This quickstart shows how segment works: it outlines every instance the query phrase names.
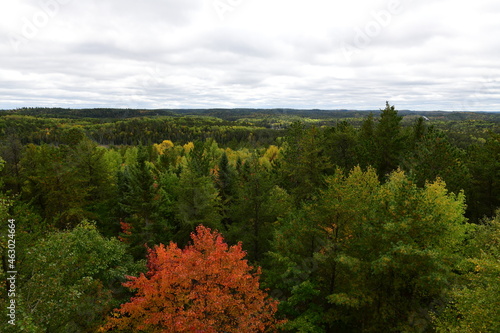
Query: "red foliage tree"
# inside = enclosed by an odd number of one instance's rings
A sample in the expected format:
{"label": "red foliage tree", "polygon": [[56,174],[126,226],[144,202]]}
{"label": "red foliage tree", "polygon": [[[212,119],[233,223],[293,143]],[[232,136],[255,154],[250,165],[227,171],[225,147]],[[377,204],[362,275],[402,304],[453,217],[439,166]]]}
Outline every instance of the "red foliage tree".
{"label": "red foliage tree", "polygon": [[138,292],[129,303],[123,304],[108,320],[102,331],[113,330],[156,332],[264,332],[274,330],[277,323],[274,317],[278,302],[268,298],[266,293],[259,289],[260,268],[256,273],[252,273],[253,267],[249,266],[240,244],[228,247],[220,234],[200,225],[196,233],[192,233],[193,244],[181,249],[173,242],[167,248],[162,244],[149,251],[148,262],[149,271],[137,277],[128,277],[129,281],[123,285]]}

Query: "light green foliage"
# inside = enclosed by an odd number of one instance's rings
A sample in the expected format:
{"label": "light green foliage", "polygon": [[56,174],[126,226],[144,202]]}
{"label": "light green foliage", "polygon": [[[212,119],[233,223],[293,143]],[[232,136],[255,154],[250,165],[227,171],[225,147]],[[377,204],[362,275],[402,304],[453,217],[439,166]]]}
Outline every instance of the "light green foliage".
{"label": "light green foliage", "polygon": [[100,148],[100,149],[104,150],[103,158],[105,162],[108,166],[108,170],[111,174],[115,175],[121,168],[123,161],[123,159],[119,151],[118,151],[114,149],[110,149]]}
{"label": "light green foliage", "polygon": [[[295,299],[298,286],[307,281],[320,291],[320,305],[324,312],[322,324],[318,322],[319,327],[354,330],[367,332],[414,331],[424,330],[430,326],[429,312],[432,306],[445,295],[454,279],[453,268],[458,260],[454,251],[464,237],[466,229],[464,214],[464,196],[447,193],[444,183],[440,181],[428,184],[423,189],[416,186],[400,171],[392,173],[385,184],[381,184],[372,168],[365,172],[356,167],[347,177],[338,172],[327,180],[327,188],[321,192],[316,201],[305,207],[305,215],[297,220],[283,221],[276,238],[274,256],[278,267],[286,264],[288,271],[299,268],[300,278],[290,292],[290,297],[283,307],[293,306],[298,309],[314,299],[314,292],[302,299],[302,305],[298,305]],[[284,223],[299,224],[293,228],[306,248],[300,246],[292,240],[294,236],[284,237],[280,234],[290,228]],[[312,270],[300,269],[307,260],[313,260]],[[299,247],[289,253],[284,251],[288,246],[285,241]],[[302,312],[298,311],[296,319],[290,323],[304,321]]]}
{"label": "light green foliage", "polygon": [[88,222],[84,222],[71,231],[52,233],[46,238],[36,242],[23,256],[24,260],[18,264],[20,273],[18,284],[19,288],[18,300],[21,302],[18,321],[20,325],[31,325],[30,332],[86,332],[100,324],[106,313],[116,305],[112,297],[112,291],[119,287],[119,283],[124,280],[124,275],[136,272],[138,267],[132,263],[131,257],[126,254],[125,246],[116,239],[107,239],[101,236],[94,226]]}
{"label": "light green foliage", "polygon": [[500,253],[500,210],[495,218],[484,222],[484,224],[478,225],[474,233],[472,233],[469,245],[465,251],[467,256],[462,266],[463,276],[460,284],[455,286],[450,301],[446,310],[435,315],[435,321],[438,332],[496,332],[500,331]]}

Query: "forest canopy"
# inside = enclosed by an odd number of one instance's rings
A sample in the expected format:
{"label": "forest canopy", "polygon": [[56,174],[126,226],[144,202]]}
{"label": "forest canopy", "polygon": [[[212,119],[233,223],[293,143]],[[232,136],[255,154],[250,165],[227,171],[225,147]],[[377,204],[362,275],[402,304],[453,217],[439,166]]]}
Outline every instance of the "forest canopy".
{"label": "forest canopy", "polygon": [[[5,229],[0,234],[2,261],[0,306],[6,319],[10,300],[15,299],[16,325],[1,321],[1,332],[80,332],[141,330],[151,332],[267,332],[496,332],[500,326],[500,265],[500,113],[424,112],[399,111],[388,102],[383,109],[370,111],[271,109],[147,110],[28,108],[0,111],[0,214]],[[15,296],[8,279],[10,263],[17,268]],[[6,224],[16,227],[9,239]],[[10,244],[15,236],[15,256]]]}

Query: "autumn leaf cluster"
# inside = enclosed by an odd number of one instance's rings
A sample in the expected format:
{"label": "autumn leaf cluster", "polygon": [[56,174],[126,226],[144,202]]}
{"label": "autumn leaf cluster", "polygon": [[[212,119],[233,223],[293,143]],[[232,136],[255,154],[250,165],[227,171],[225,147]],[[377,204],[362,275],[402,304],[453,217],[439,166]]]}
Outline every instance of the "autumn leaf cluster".
{"label": "autumn leaf cluster", "polygon": [[220,234],[200,225],[191,236],[193,244],[181,249],[173,242],[167,247],[161,244],[149,250],[148,261],[148,272],[137,277],[132,277],[123,285],[138,292],[129,303],[124,304],[110,317],[108,322],[100,331],[109,330],[159,332],[263,332],[273,329],[276,323],[273,315],[277,310],[277,301],[268,299],[266,293],[259,289],[260,268],[252,273],[253,269],[244,258],[246,254],[242,249],[240,244],[229,247]]}

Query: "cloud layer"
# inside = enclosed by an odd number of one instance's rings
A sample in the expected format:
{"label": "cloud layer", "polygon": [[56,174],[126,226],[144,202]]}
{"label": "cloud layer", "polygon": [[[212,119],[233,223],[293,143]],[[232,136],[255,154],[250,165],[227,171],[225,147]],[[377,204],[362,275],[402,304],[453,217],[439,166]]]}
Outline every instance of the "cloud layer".
{"label": "cloud layer", "polygon": [[494,0],[463,2],[447,0],[357,0],[349,3],[326,0],[293,1],[235,0],[148,0],[140,2],[131,0],[87,1],[67,0],[5,0],[0,6],[0,109],[30,106],[168,108],[252,107],[261,108],[285,107],[335,109],[339,108],[372,109],[382,108],[387,99],[399,109],[475,111],[500,111],[500,39],[500,4]]}

